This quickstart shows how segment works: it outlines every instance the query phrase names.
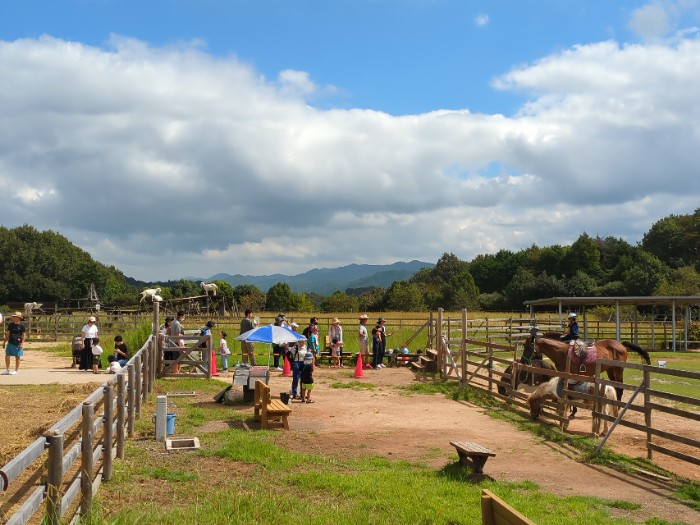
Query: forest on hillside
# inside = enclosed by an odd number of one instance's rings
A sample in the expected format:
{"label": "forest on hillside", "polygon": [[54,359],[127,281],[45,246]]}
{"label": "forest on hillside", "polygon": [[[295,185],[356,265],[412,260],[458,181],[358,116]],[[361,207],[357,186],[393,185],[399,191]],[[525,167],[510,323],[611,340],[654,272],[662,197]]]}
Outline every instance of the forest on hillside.
{"label": "forest on hillside", "polygon": [[[396,281],[386,288],[375,287],[339,290],[328,296],[309,293],[294,293],[285,282],[279,282],[265,292],[252,285],[233,286],[223,281],[214,281],[225,296],[235,298],[240,308],[250,308],[256,311],[414,311],[431,310],[441,307],[446,309],[521,310],[524,301],[557,296],[607,296],[700,295],[700,208],[692,214],[668,216],[654,223],[637,246],[615,237],[592,237],[584,232],[572,245],[533,246],[519,251],[501,250],[494,254],[479,255],[470,261],[465,261],[450,253],[444,253],[433,268],[424,268],[407,280]],[[143,287],[158,286],[164,299],[196,296],[202,293],[198,283],[186,280],[145,283],[128,278],[115,267],[102,264],[60,234],[26,225],[11,229],[0,227],[0,305],[28,301],[52,301],[64,303],[87,297],[92,284],[104,305],[122,306],[135,304]]]}

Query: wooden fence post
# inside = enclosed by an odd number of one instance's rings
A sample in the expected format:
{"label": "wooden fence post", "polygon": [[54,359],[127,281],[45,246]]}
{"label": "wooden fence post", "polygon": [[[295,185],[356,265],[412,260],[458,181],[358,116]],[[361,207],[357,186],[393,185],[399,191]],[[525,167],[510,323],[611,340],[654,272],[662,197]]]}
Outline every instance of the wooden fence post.
{"label": "wooden fence post", "polygon": [[53,435],[49,435],[45,436],[48,442],[47,479],[46,516],[48,525],[61,525],[61,512],[63,492],[62,490],[63,474],[64,435],[56,431]]}
{"label": "wooden fence post", "polygon": [[650,387],[650,371],[648,366],[644,366],[643,374],[644,390],[644,411],[646,431],[646,437],[647,459],[652,460],[652,435],[650,431],[652,426],[652,421]]}
{"label": "wooden fence post", "polygon": [[128,402],[127,407],[128,411],[127,422],[128,436],[133,438],[134,432],[134,421],[136,416],[135,409],[135,400],[136,396],[135,387],[135,375],[134,371],[135,365],[130,363],[127,370],[128,374]]}
{"label": "wooden fence post", "polygon": [[461,371],[457,369],[457,373],[460,378],[460,388],[466,385],[468,361],[467,358],[467,351],[468,347],[466,340],[468,335],[467,328],[467,309],[462,309],[461,313],[462,317],[461,321],[462,323],[462,334],[460,347],[461,349],[460,355],[461,361]]}
{"label": "wooden fence post", "polygon": [[135,360],[134,381],[134,385],[135,418],[141,418],[142,392],[142,365],[141,356],[136,356]]}
{"label": "wooden fence post", "polygon": [[444,354],[445,350],[443,347],[442,340],[443,336],[442,331],[442,321],[443,309],[438,307],[436,327],[436,342],[438,361],[438,369],[444,380],[446,370],[444,370],[445,357]]}
{"label": "wooden fence post", "polygon": [[116,438],[117,448],[116,454],[119,459],[124,459],[125,440],[126,406],[126,383],[124,374],[118,374],[117,379],[117,434]]}
{"label": "wooden fence post", "polygon": [[92,477],[94,468],[93,461],[93,441],[94,437],[93,433],[94,419],[94,404],[90,402],[84,402],[82,408],[82,431],[80,480],[81,491],[80,515],[84,518],[89,518],[91,511],[93,497],[92,490]]}
{"label": "wooden fence post", "polygon": [[148,393],[150,390],[150,350],[151,342],[147,341],[142,354],[142,401],[146,403]]}
{"label": "wooden fence post", "polygon": [[113,415],[114,411],[114,401],[113,388],[111,384],[108,384],[103,387],[104,399],[103,410],[104,408],[103,429],[103,470],[102,479],[108,482],[111,478],[113,470],[112,456],[114,439],[113,432],[114,419]]}

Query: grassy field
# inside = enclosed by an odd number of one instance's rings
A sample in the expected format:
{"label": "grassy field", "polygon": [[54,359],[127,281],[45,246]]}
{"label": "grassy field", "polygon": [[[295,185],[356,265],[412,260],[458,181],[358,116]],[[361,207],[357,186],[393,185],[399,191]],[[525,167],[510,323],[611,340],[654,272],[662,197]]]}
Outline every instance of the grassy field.
{"label": "grassy field", "polygon": [[[251,432],[237,427],[236,420],[241,420],[248,414],[201,403],[200,399],[180,398],[178,402],[178,433],[198,436],[202,444],[200,451],[167,455],[162,453],[162,445],[152,441],[152,423],[147,417],[136,423],[136,432],[142,438],[129,442],[126,461],[116,463],[115,477],[99,491],[95,505],[95,523],[126,524],[238,523],[351,524],[480,524],[480,488],[488,488],[540,525],[625,524],[638,523],[615,516],[617,510],[635,509],[639,506],[624,500],[583,497],[557,497],[542,490],[533,482],[514,483],[487,481],[477,484],[468,482],[466,472],[452,463],[436,471],[423,464],[389,460],[380,456],[368,456],[358,459],[336,457],[331,453],[320,455],[288,450],[277,443],[278,432],[270,431]],[[168,383],[167,388],[212,396],[220,387],[220,383],[189,379],[179,379]],[[435,388],[443,389],[446,395],[453,396],[454,384],[442,384],[418,385],[406,390],[406,396],[433,392]],[[210,422],[227,421],[230,428],[223,430],[211,427]],[[646,525],[672,525],[666,520],[650,519]],[[354,381],[345,388],[361,388]],[[153,402],[143,409],[150,414]],[[696,498],[695,488],[686,488]]]}

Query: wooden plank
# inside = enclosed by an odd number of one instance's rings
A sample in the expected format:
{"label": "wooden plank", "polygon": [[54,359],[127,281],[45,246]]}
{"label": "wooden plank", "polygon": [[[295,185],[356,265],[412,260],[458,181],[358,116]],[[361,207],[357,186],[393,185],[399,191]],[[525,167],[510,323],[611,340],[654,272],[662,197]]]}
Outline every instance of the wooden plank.
{"label": "wooden plank", "polygon": [[692,456],[676,451],[667,448],[653,443],[649,443],[648,446],[655,451],[659,452],[690,463],[700,466],[700,458]]}
{"label": "wooden plank", "polygon": [[481,499],[482,515],[482,525],[537,525],[520,513],[487,489],[482,489]]}
{"label": "wooden plank", "polygon": [[698,421],[700,421],[700,414],[693,412],[664,405],[659,404],[654,402],[650,402],[649,406],[651,409],[675,415],[681,417]]}
{"label": "wooden plank", "polygon": [[27,447],[0,470],[0,476],[2,479],[2,490],[6,491],[10,482],[14,480],[32,463],[43,454],[46,447],[46,438],[42,436],[36,439],[32,444]]}
{"label": "wooden plank", "polygon": [[19,509],[6,521],[6,525],[23,525],[29,522],[30,518],[34,515],[41,506],[44,499],[44,495],[45,487],[42,485],[36,488],[35,488],[31,495],[27,498]]}

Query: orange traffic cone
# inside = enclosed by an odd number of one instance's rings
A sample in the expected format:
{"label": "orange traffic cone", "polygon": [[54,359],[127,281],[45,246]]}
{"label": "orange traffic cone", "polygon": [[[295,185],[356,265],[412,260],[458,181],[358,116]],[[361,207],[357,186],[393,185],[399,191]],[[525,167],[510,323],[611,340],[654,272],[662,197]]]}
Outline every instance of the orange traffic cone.
{"label": "orange traffic cone", "polygon": [[363,366],[362,359],[362,354],[358,353],[356,366],[354,374],[354,378],[364,378]]}
{"label": "orange traffic cone", "polygon": [[282,376],[289,377],[293,376],[292,375],[291,366],[288,356],[284,355],[283,358],[284,358],[284,362]]}
{"label": "orange traffic cone", "polygon": [[217,376],[219,375],[217,370],[216,361],[216,355],[215,350],[212,350],[210,359],[211,365],[211,372],[213,376]]}

